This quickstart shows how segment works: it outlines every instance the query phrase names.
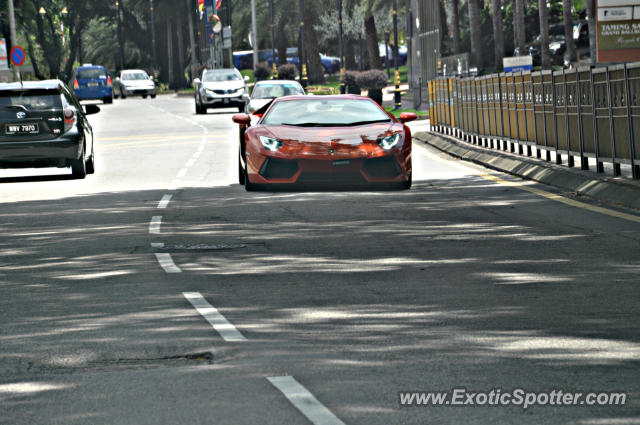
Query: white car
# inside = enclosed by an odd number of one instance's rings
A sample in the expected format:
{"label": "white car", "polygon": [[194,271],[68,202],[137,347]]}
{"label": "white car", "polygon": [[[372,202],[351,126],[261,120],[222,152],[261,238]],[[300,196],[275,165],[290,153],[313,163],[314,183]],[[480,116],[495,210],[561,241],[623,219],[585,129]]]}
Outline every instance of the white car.
{"label": "white car", "polygon": [[152,78],[143,70],[123,70],[113,83],[113,95],[115,98],[120,97],[125,98],[128,96],[141,96],[145,99],[148,95],[152,98],[156,98],[156,86]]}
{"label": "white car", "polygon": [[294,95],[305,95],[305,92],[303,88],[297,81],[291,80],[264,80],[256,83],[251,94],[251,98],[246,112],[253,113],[274,99],[280,97]]}
{"label": "white car", "polygon": [[197,114],[206,114],[208,108],[224,108],[233,107],[237,108],[239,112],[244,112],[249,101],[249,97],[245,82],[249,81],[249,76],[243,78],[240,72],[236,69],[210,69],[203,71],[201,79],[194,79],[195,91],[195,109]]}

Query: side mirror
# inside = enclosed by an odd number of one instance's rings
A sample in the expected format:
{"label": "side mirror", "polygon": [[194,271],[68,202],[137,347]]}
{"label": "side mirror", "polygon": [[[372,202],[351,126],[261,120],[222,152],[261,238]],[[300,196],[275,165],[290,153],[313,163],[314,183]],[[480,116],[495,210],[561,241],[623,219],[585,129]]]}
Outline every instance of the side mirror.
{"label": "side mirror", "polygon": [[246,82],[250,82],[250,78],[247,74],[245,77],[244,75],[244,81]]}
{"label": "side mirror", "polygon": [[400,114],[399,119],[400,122],[405,123],[416,120],[417,118],[417,114],[412,112],[404,112]]}
{"label": "side mirror", "polygon": [[83,105],[85,113],[85,115],[90,115],[95,114],[100,112],[100,107],[94,104],[86,104],[88,105]]}
{"label": "side mirror", "polygon": [[194,84],[200,84],[201,82],[202,81],[198,78],[195,78],[193,81]]}
{"label": "side mirror", "polygon": [[251,122],[251,118],[250,115],[246,114],[236,114],[238,115],[233,115],[232,118],[233,122],[240,125],[249,126]]}

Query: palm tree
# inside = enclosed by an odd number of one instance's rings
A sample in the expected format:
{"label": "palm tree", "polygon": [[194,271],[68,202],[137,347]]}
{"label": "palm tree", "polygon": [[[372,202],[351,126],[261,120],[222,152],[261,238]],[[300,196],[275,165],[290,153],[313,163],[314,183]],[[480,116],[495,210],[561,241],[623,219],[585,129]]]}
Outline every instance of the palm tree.
{"label": "palm tree", "polygon": [[459,0],[451,0],[452,16],[453,45],[453,49],[455,54],[461,53],[460,25],[459,6]]}
{"label": "palm tree", "polygon": [[576,58],[576,51],[575,44],[573,38],[573,29],[572,6],[572,0],[562,0],[563,10],[563,14],[565,37],[566,48],[566,52],[565,57],[570,61],[574,61]]}
{"label": "palm tree", "polygon": [[541,60],[543,69],[550,68],[551,64],[551,57],[549,47],[549,14],[547,5],[546,0],[540,0],[539,3],[540,37]]}
{"label": "palm tree", "polygon": [[502,17],[501,0],[492,0],[492,18],[494,37],[494,57],[496,70],[501,70],[504,54],[504,35],[502,21]]}
{"label": "palm tree", "polygon": [[484,66],[484,51],[482,37],[480,14],[480,8],[481,0],[469,0],[469,9],[470,31],[471,46],[473,61],[475,65],[478,69],[482,69]]}
{"label": "palm tree", "polygon": [[520,55],[524,55],[525,53],[526,36],[525,31],[525,0],[514,0],[513,24],[514,30],[514,46],[519,49]]}

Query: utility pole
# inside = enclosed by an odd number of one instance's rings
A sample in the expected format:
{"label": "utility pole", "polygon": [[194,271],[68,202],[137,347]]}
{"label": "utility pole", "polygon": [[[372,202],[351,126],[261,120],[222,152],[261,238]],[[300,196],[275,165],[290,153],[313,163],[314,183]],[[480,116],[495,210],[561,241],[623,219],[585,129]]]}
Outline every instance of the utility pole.
{"label": "utility pole", "polygon": [[252,21],[251,44],[253,51],[253,69],[255,73],[258,62],[258,57],[257,34],[256,10],[255,0],[251,0]]}
{"label": "utility pole", "polygon": [[394,53],[395,83],[394,97],[395,105],[396,110],[402,107],[401,95],[400,86],[400,78],[398,62],[398,39],[397,16],[397,0],[393,0],[393,9],[392,13],[393,17],[394,44]]}
{"label": "utility pole", "polygon": [[346,94],[345,77],[345,63],[344,52],[343,29],[343,21],[342,16],[343,2],[342,0],[338,0],[338,9],[339,39],[339,43],[340,65],[340,94]]}
{"label": "utility pole", "polygon": [[154,7],[153,0],[149,0],[150,2],[151,27],[152,43],[152,65],[154,77],[155,80],[155,76],[157,64],[156,59],[156,45],[155,24],[155,20]]}
{"label": "utility pole", "polygon": [[[11,43],[12,47],[18,46],[17,45],[16,24],[15,19],[15,15],[14,4],[13,0],[8,0],[8,8],[10,24],[10,31]],[[15,66],[12,66],[12,69],[14,81],[18,79],[18,72]]]}
{"label": "utility pole", "polygon": [[274,17],[274,7],[273,0],[269,0],[270,14],[271,39],[272,59],[272,79],[278,79],[278,73],[276,64],[275,45],[275,40]]}
{"label": "utility pole", "polygon": [[301,74],[302,86],[306,89],[308,82],[306,60],[305,44],[304,33],[304,0],[299,0],[300,18],[300,46],[299,59],[301,67]]}

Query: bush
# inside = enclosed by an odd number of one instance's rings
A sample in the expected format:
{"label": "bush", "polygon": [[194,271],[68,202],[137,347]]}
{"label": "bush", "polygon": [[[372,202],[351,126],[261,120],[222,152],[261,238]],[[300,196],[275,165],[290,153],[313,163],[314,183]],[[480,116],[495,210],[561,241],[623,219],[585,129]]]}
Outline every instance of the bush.
{"label": "bush", "polygon": [[269,78],[271,74],[271,70],[267,62],[263,61],[262,61],[257,64],[257,65],[254,71],[254,77],[255,81],[259,81],[268,79]]}
{"label": "bush", "polygon": [[379,70],[370,70],[359,73],[356,79],[356,81],[359,87],[368,90],[375,90],[384,88],[388,83],[388,76],[385,71]]}
{"label": "bush", "polygon": [[297,73],[297,69],[295,65],[293,64],[283,64],[278,67],[278,78],[282,80],[295,80]]}
{"label": "bush", "polygon": [[351,71],[347,70],[344,77],[345,79],[346,91],[350,94],[361,94],[361,89],[357,82],[357,79],[360,73],[361,72],[355,71]]}

